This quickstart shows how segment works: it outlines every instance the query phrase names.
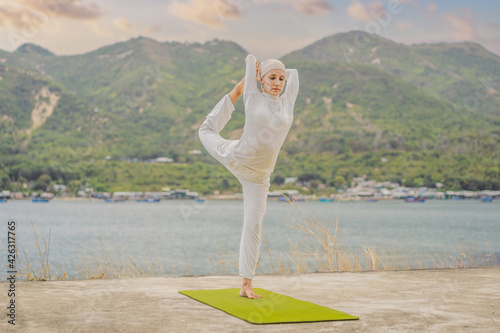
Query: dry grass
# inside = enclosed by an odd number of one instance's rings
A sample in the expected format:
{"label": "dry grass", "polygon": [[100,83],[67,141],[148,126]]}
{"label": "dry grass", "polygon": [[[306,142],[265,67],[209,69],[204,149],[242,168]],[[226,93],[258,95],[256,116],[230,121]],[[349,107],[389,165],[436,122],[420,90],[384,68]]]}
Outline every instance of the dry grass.
{"label": "dry grass", "polygon": [[[459,268],[493,266],[498,263],[493,248],[489,245],[489,250],[485,251],[486,245],[481,249],[471,249],[464,245],[460,246],[459,250],[449,254],[434,253],[432,257],[414,258],[411,253],[405,254],[398,251],[389,250],[380,246],[376,248],[364,245],[357,251],[352,251],[345,248],[343,244],[338,225],[338,221],[326,223],[322,222],[311,212],[306,211],[298,206],[288,199],[289,204],[294,206],[296,213],[296,219],[286,225],[295,230],[303,237],[300,241],[294,243],[290,242],[290,248],[287,261],[283,260],[282,253],[278,261],[273,259],[266,236],[263,229],[263,243],[265,248],[258,260],[256,271],[262,273],[282,274],[320,272],[358,271],[398,270],[433,268]],[[221,270],[219,266],[224,267],[228,266],[233,267],[237,272],[237,260],[223,252],[219,252],[221,259],[216,262],[212,261],[216,266],[216,274],[227,274],[226,270]],[[262,267],[261,260],[264,255],[269,256],[269,263],[266,267]],[[231,261],[226,261],[229,256]]]}
{"label": "dry grass", "polygon": [[[260,273],[285,274],[296,273],[383,270],[405,270],[419,268],[459,268],[492,266],[497,264],[495,252],[490,245],[491,250],[478,249],[472,250],[463,245],[455,253],[445,254],[436,253],[428,258],[412,258],[411,253],[403,254],[397,251],[392,251],[379,247],[378,251],[374,247],[364,246],[358,251],[347,250],[343,244],[337,221],[328,223],[321,222],[313,213],[303,210],[293,202],[289,201],[296,211],[296,219],[286,225],[298,232],[303,237],[300,241],[290,245],[290,250],[285,261],[282,252],[277,260],[272,256],[264,229],[263,230],[263,243],[265,247],[259,258],[256,271]],[[36,268],[31,264],[23,248],[24,260],[19,256],[16,246],[16,257],[19,261],[18,276],[27,280],[40,280],[95,279],[148,277],[167,276],[155,252],[155,260],[140,265],[127,256],[123,257],[105,249],[91,253],[85,257],[80,256],[79,274],[75,276],[69,275],[58,267],[58,273],[54,274],[49,259],[50,231],[48,241],[41,234],[42,246],[33,223],[30,219],[41,264]],[[217,260],[209,259],[214,266],[216,275],[232,274],[238,271],[238,259],[222,247],[218,254],[221,259]],[[185,258],[183,258],[185,275],[192,275]],[[262,256],[269,257],[269,265],[262,267]],[[181,271],[172,266],[171,273],[175,276],[181,275]],[[430,263],[425,266],[423,262]]]}
{"label": "dry grass", "polygon": [[36,269],[32,266],[27,255],[22,246],[21,248],[25,257],[25,261],[21,260],[18,252],[18,248],[17,244],[15,250],[17,259],[20,260],[19,267],[21,270],[17,275],[28,280],[39,280],[43,281],[52,279],[49,262],[50,231],[49,232],[49,239],[48,244],[42,234],[42,238],[44,245],[45,250],[43,254],[40,245],[37,234],[32,221],[30,220],[33,230],[35,237],[37,247],[40,258],[40,266]]}
{"label": "dry grass", "polygon": [[[59,272],[55,275],[51,273],[51,265],[49,259],[50,233],[48,243],[42,233],[41,238],[43,245],[40,244],[38,234],[35,229],[33,222],[30,220],[35,237],[38,254],[40,258],[40,264],[36,269],[31,263],[23,247],[21,246],[24,256],[22,257],[18,255],[18,248],[16,245],[16,257],[19,261],[18,270],[18,276],[29,281],[64,280],[87,279],[122,278],[150,277],[157,276],[164,276],[166,275],[155,252],[156,261],[147,262],[140,265],[132,260],[129,256],[125,255],[125,257],[114,254],[110,251],[105,249],[98,251],[90,251],[90,254],[86,256],[79,256],[80,262],[78,269],[79,271],[77,276],[73,276],[61,271],[61,267],[56,267]],[[183,259],[186,275],[192,275],[184,257]],[[172,275],[179,275],[174,266],[172,267]]]}

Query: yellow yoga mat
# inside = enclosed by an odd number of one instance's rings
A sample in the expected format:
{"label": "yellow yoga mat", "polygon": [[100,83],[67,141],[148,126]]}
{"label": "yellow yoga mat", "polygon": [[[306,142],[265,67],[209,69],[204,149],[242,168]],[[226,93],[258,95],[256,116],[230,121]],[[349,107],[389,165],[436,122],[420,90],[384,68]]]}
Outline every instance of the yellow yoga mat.
{"label": "yellow yoga mat", "polygon": [[253,324],[299,323],[304,322],[334,321],[345,320],[356,320],[360,318],[326,307],[309,302],[300,300],[260,288],[253,288],[257,294],[261,295],[261,299],[251,299],[239,296],[240,288],[232,288],[230,289],[190,290],[183,290],[178,292],[182,294]]}

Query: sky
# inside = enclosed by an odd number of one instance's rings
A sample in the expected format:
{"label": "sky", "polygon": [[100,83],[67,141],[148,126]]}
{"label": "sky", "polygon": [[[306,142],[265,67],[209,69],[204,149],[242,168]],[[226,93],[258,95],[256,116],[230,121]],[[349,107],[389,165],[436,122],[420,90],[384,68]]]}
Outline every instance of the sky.
{"label": "sky", "polygon": [[164,0],[0,0],[0,49],[11,52],[24,43],[37,44],[59,55],[82,54],[113,43],[124,41],[140,36],[149,37],[160,42],[196,42],[203,43],[214,39],[234,41],[261,60],[268,58],[278,58],[290,52],[307,46],[325,37],[338,33],[359,30],[370,32],[403,44],[473,41],[480,44],[493,53],[500,55],[500,1],[482,0],[467,1],[463,0],[376,0]]}

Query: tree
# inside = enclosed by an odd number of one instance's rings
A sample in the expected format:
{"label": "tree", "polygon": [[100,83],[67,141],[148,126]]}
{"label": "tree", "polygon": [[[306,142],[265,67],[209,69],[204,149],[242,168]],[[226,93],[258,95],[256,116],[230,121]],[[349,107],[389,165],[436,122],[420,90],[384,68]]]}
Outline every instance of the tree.
{"label": "tree", "polygon": [[337,188],[347,183],[344,177],[340,175],[338,175],[332,180],[330,180],[329,185],[332,186],[337,187]]}
{"label": "tree", "polygon": [[45,174],[42,174],[37,180],[35,183],[33,188],[35,191],[38,190],[46,191],[49,186],[52,179],[49,175]]}
{"label": "tree", "polygon": [[310,184],[309,186],[310,190],[314,193],[317,189],[320,183],[318,180],[312,180],[311,182],[310,180]]}
{"label": "tree", "polygon": [[7,188],[10,184],[10,178],[8,174],[2,170],[0,170],[0,189]]}
{"label": "tree", "polygon": [[68,194],[73,195],[71,196],[76,196],[82,185],[81,181],[79,180],[73,180],[68,183],[67,190]]}
{"label": "tree", "polygon": [[319,178],[319,175],[318,175],[314,173],[307,172],[298,176],[298,180],[301,182],[307,182],[311,180],[314,180]]}
{"label": "tree", "polygon": [[491,167],[486,170],[485,175],[486,178],[494,179],[498,179],[496,178],[500,177],[500,171],[498,167],[494,166],[495,167]]}
{"label": "tree", "polygon": [[283,185],[285,180],[285,178],[280,174],[278,174],[273,178],[272,183],[278,185]]}

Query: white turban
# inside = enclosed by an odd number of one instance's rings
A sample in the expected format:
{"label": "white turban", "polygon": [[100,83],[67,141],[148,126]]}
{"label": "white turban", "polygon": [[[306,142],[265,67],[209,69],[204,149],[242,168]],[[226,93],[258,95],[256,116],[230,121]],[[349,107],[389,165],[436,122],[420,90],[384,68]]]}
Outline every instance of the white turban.
{"label": "white turban", "polygon": [[270,71],[274,69],[278,69],[282,70],[286,73],[285,65],[280,61],[276,59],[270,59],[263,61],[259,66],[259,74],[261,79],[264,76]]}

